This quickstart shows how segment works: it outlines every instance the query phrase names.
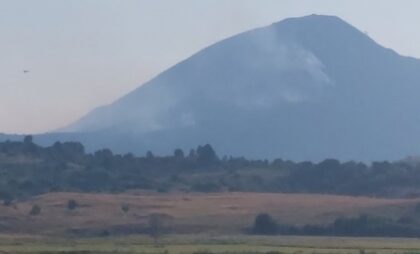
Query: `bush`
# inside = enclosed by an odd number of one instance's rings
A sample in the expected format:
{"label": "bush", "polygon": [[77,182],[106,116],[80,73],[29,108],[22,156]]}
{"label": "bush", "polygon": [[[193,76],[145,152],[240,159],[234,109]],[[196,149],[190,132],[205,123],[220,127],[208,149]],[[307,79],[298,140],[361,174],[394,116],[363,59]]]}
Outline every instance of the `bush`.
{"label": "bush", "polygon": [[68,210],[74,210],[76,209],[78,205],[76,201],[74,199],[70,199],[72,200],[69,200],[67,206]]}
{"label": "bush", "polygon": [[29,213],[29,215],[34,216],[38,215],[41,213],[41,209],[40,206],[35,204],[36,205],[33,205]]}
{"label": "bush", "polygon": [[125,204],[121,206],[121,210],[125,213],[127,213],[129,211],[130,207],[127,205]]}
{"label": "bush", "polygon": [[253,234],[268,235],[274,235],[278,233],[278,225],[277,223],[269,214],[265,213],[261,213],[256,216],[252,230]]}

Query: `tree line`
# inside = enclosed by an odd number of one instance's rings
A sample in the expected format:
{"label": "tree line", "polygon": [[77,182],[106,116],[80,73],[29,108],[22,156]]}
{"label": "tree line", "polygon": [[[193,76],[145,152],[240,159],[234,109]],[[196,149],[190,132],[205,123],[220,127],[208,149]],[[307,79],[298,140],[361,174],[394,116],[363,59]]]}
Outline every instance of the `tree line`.
{"label": "tree line", "polygon": [[379,237],[420,237],[420,224],[415,218],[407,217],[402,217],[396,220],[388,218],[362,214],[356,217],[339,217],[332,223],[325,225],[309,225],[299,226],[282,224],[277,221],[270,215],[265,213],[261,213],[256,216],[254,223],[250,232],[253,234],[262,235],[303,235],[330,236]]}
{"label": "tree line", "polygon": [[88,192],[121,192],[132,189],[141,189],[165,192],[174,190],[181,191],[206,192],[233,191],[323,193],[334,194],[378,196],[392,197],[397,196],[417,196],[420,190],[420,164],[406,161],[390,162],[385,161],[368,164],[354,161],[342,162],[335,159],[327,159],[318,163],[308,161],[296,162],[280,159],[270,160],[252,160],[241,157],[219,156],[210,144],[206,144],[186,152],[180,149],[174,149],[173,155],[159,156],[150,151],[143,156],[137,156],[133,154],[115,154],[109,149],[103,149],[88,154],[80,142],[57,142],[45,148],[35,144],[31,136],[27,136],[21,141],[10,141],[0,142],[0,199],[7,204],[14,199],[50,192],[65,191]]}

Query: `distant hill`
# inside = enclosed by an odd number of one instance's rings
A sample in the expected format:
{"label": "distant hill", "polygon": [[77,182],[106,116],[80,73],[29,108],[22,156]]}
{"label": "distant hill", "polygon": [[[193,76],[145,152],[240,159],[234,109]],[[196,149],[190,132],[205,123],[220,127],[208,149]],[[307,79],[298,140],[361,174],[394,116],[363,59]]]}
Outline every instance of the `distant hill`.
{"label": "distant hill", "polygon": [[420,153],[420,99],[420,60],[401,56],[395,52],[379,45],[365,34],[337,17],[317,15],[303,17],[287,19],[269,26],[249,31],[224,40],[204,49],[160,74],[155,78],[113,103],[96,109],[76,122],[52,134],[36,137],[39,142],[46,143],[57,138],[65,140],[80,140],[91,150],[103,147],[111,147],[114,151],[144,153],[149,150],[168,155],[174,147],[188,148],[209,142],[222,154],[260,158],[281,158],[297,160],[321,160],[327,158],[367,160],[399,159],[406,156]]}

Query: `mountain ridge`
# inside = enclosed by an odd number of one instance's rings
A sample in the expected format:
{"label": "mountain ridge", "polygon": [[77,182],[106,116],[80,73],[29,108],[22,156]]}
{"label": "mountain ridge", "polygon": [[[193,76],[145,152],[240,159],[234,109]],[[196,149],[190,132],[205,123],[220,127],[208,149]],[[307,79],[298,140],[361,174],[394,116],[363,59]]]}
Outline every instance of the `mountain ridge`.
{"label": "mountain ridge", "polygon": [[[224,154],[243,155],[252,158],[274,158],[279,157],[297,160],[318,160],[330,157],[361,160],[396,159],[419,153],[420,147],[414,140],[420,125],[420,119],[414,110],[420,106],[417,98],[420,93],[420,60],[402,56],[390,49],[383,47],[353,26],[335,16],[311,15],[298,18],[291,18],[230,37],[207,47],[168,69],[113,103],[96,109],[62,131],[74,133],[62,134],[84,141],[89,140],[88,147],[108,146],[122,152],[134,151],[141,153],[151,150],[161,153],[170,153],[173,147],[190,148],[199,144],[210,143]],[[59,137],[58,133],[47,135]]]}

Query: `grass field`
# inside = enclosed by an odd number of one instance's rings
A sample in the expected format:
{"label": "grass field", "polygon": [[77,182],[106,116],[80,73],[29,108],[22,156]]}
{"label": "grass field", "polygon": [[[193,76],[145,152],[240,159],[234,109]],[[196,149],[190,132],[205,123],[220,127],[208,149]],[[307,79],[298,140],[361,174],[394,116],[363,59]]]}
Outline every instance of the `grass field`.
{"label": "grass field", "polygon": [[[11,234],[64,235],[73,229],[82,230],[96,229],[101,230],[115,231],[128,229],[135,233],[144,227],[150,214],[157,213],[166,215],[166,223],[173,233],[189,234],[194,233],[235,234],[243,233],[244,229],[252,225],[254,217],[261,212],[269,213],[282,223],[291,224],[322,224],[331,222],[339,216],[356,216],[362,213],[397,218],[408,214],[413,215],[415,206],[420,200],[416,199],[382,199],[374,198],[308,194],[250,193],[220,193],[208,194],[186,193],[170,193],[166,194],[152,193],[106,194],[51,193],[16,203],[11,207],[0,206],[0,232]],[[67,210],[67,201],[73,198],[79,205],[74,211]],[[41,213],[36,216],[30,216],[29,212],[35,203],[41,207]],[[126,213],[120,208],[125,204],[129,209]]]}
{"label": "grass field", "polygon": [[[15,203],[11,207],[0,206],[0,247],[0,253],[97,253],[204,254],[214,253],[223,254],[241,253],[246,254],[321,254],[325,253],[332,254],[393,254],[420,253],[420,240],[404,238],[359,238],[280,236],[267,237],[251,236],[243,234],[245,228],[251,225],[256,214],[263,212],[268,212],[281,222],[291,224],[321,224],[333,221],[338,216],[353,216],[364,213],[397,218],[409,214],[413,215],[418,199],[384,199],[327,195],[303,194],[247,193],[219,193],[209,194],[187,193],[170,193],[164,194],[138,192],[140,193],[106,194],[52,193]],[[140,235],[135,232],[114,235],[113,229],[124,227],[133,229],[145,227],[148,216],[154,213],[165,214],[168,219],[167,224],[172,230],[159,239],[157,245],[146,235]],[[69,230],[86,229],[111,230],[110,237],[85,237],[69,234]],[[41,206],[41,213],[35,217],[28,214],[34,204]],[[69,199],[75,199],[79,207],[71,211],[66,207]],[[120,207],[124,205],[130,207],[125,213]]]}
{"label": "grass field", "polygon": [[144,236],[117,237],[107,238],[73,239],[47,238],[24,236],[0,236],[0,253],[149,253],[153,254],[164,253],[184,254],[203,253],[260,253],[309,254],[358,254],[362,253],[373,254],[387,254],[420,253],[420,239],[392,238],[349,238],[327,237],[307,237],[285,236],[267,237],[245,236],[229,236],[189,235],[167,236],[159,240],[157,246],[148,238]]}

